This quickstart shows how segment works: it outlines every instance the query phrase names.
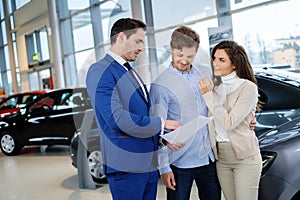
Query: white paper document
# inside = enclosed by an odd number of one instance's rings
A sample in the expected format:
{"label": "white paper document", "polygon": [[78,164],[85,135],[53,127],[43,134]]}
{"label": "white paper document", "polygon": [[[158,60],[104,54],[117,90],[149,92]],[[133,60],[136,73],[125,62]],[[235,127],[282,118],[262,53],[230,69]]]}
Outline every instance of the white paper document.
{"label": "white paper document", "polygon": [[211,117],[199,116],[188,122],[182,126],[173,131],[172,131],[169,133],[161,135],[161,137],[170,143],[174,144],[179,143],[185,142],[194,135],[203,127],[213,119],[213,117]]}

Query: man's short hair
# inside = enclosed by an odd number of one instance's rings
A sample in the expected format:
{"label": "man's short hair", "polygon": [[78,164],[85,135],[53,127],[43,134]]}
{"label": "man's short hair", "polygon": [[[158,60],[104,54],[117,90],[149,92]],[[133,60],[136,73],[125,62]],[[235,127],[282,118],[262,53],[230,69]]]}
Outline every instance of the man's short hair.
{"label": "man's short hair", "polygon": [[139,20],[130,18],[123,18],[118,20],[112,25],[110,36],[111,44],[112,44],[116,42],[117,35],[121,32],[125,32],[124,33],[128,39],[132,34],[136,33],[137,29],[138,28],[142,28],[145,32],[147,28],[147,25],[143,22]]}
{"label": "man's short hair", "polygon": [[181,27],[176,28],[172,34],[171,37],[170,46],[175,49],[181,49],[184,47],[189,47],[187,48],[193,47],[195,46],[198,51],[200,40],[199,35],[192,29],[188,27],[184,26],[179,26]]}

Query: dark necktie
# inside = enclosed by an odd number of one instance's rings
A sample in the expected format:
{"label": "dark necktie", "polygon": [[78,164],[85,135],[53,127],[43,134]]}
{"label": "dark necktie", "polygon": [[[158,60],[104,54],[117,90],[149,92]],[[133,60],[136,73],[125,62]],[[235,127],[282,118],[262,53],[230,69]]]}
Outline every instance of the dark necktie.
{"label": "dark necktie", "polygon": [[132,69],[131,65],[127,62],[125,62],[124,65],[128,70],[132,70]]}
{"label": "dark necktie", "polygon": [[124,62],[124,65],[127,69],[129,73],[133,76],[137,83],[141,88],[145,97],[146,101],[147,99],[147,95],[146,90],[145,90],[143,81],[141,80],[131,66],[127,61],[125,64]]}

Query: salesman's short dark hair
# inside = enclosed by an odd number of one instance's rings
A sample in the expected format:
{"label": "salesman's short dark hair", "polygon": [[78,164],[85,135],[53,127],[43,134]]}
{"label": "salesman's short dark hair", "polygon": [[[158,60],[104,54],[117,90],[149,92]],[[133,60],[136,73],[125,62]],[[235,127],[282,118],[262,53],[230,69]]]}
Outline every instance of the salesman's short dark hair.
{"label": "salesman's short dark hair", "polygon": [[116,41],[117,36],[120,32],[124,32],[124,33],[128,39],[132,34],[136,33],[137,29],[138,28],[142,28],[145,32],[147,28],[147,25],[143,22],[139,20],[130,18],[123,18],[118,20],[112,25],[110,36],[111,44],[114,44]]}

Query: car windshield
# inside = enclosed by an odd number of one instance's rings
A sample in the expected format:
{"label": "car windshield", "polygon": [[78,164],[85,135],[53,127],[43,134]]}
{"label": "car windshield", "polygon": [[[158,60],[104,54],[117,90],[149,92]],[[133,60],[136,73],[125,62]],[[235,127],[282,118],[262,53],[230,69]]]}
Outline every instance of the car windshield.
{"label": "car windshield", "polygon": [[294,86],[299,87],[300,87],[300,74],[283,70],[264,70],[258,69],[260,70],[255,70],[255,74],[257,75],[261,75],[267,77],[269,77],[276,80],[281,81]]}
{"label": "car windshield", "polygon": [[0,105],[0,109],[6,109],[15,108],[16,107],[16,103],[17,99],[15,98],[10,98],[8,99]]}
{"label": "car windshield", "polygon": [[285,124],[276,128],[266,132],[262,134],[258,137],[259,143],[261,148],[289,139],[300,135],[300,118],[298,118]]}

